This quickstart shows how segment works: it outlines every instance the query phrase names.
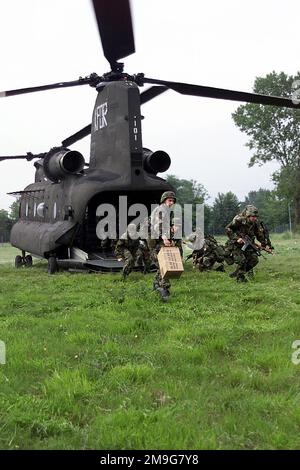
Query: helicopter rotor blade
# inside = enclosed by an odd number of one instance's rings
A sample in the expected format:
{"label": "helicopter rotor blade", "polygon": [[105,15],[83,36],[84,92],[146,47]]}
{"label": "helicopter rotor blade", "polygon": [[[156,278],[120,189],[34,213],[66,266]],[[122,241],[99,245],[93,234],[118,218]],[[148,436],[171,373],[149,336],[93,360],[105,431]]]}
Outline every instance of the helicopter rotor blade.
{"label": "helicopter rotor blade", "polygon": [[37,154],[35,155],[30,152],[29,151],[26,155],[8,156],[0,156],[0,161],[9,160],[21,159],[25,159],[28,161],[30,161],[36,158],[44,158],[46,154],[47,153],[43,153]]}
{"label": "helicopter rotor blade", "polygon": [[141,93],[140,97],[140,101],[141,105],[144,104],[157,96],[158,96],[168,90],[168,87],[162,86],[154,86],[152,87],[151,87],[142,93]]}
{"label": "helicopter rotor blade", "polygon": [[135,48],[131,14],[129,0],[119,0],[115,1],[107,0],[93,0],[93,5],[96,18],[101,39],[104,55],[110,64],[115,64],[120,59],[128,56],[135,52]]}
{"label": "helicopter rotor blade", "polygon": [[275,106],[280,107],[284,107],[296,109],[300,109],[300,103],[298,104],[293,103],[292,99],[288,98],[264,95],[237,91],[211,87],[190,84],[166,81],[148,78],[145,77],[142,82],[146,83],[160,85],[167,87],[181,94],[195,96],[211,98],[244,102]]}
{"label": "helicopter rotor blade", "polygon": [[62,141],[62,146],[64,147],[68,147],[73,144],[87,136],[91,133],[91,124],[88,125],[79,131]]}
{"label": "helicopter rotor blade", "polygon": [[89,77],[85,78],[81,78],[77,80],[66,82],[62,82],[46,85],[31,87],[12,90],[9,90],[0,92],[0,98],[16,95],[48,90],[53,89],[71,87],[82,85],[90,84],[91,81]]}

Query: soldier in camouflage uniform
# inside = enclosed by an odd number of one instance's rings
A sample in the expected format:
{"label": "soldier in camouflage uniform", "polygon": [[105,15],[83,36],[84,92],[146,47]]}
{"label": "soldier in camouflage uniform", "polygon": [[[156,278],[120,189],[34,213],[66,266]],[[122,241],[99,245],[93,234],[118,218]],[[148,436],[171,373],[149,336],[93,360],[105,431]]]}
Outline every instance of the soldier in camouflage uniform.
{"label": "soldier in camouflage uniform", "polygon": [[123,260],[124,263],[122,275],[124,280],[128,276],[133,269],[138,257],[139,253],[141,249],[140,238],[136,239],[136,228],[135,224],[129,224],[126,231],[120,238],[116,244],[115,250],[115,254],[119,260]]}
{"label": "soldier in camouflage uniform", "polygon": [[221,263],[215,270],[218,271],[225,272],[224,264],[225,254],[225,250],[223,246],[218,244],[217,240],[211,235],[205,234],[203,246],[198,250],[194,250],[191,256],[193,261],[194,268],[197,266],[200,272],[211,271],[215,263]]}
{"label": "soldier in camouflage uniform", "polygon": [[155,208],[151,215],[151,235],[148,241],[148,245],[152,262],[158,267],[154,281],[153,288],[160,294],[162,301],[167,301],[169,297],[171,284],[169,280],[161,277],[157,256],[162,246],[173,246],[173,243],[171,239],[171,225],[172,225],[170,216],[172,207],[176,201],[175,193],[171,191],[167,191],[162,194],[159,206]]}
{"label": "soldier in camouflage uniform", "polygon": [[[243,212],[234,217],[231,223],[227,225],[226,232],[229,238],[225,246],[225,258],[228,264],[237,263],[237,269],[229,275],[236,278],[237,282],[247,282],[246,274],[253,275],[253,268],[258,264],[258,257],[260,253],[259,248],[256,248],[255,242],[255,238],[261,243],[261,247],[266,250],[270,249],[261,224],[258,220],[258,211],[256,207],[252,205],[247,205]],[[250,241],[250,243],[245,241],[245,239]]]}
{"label": "soldier in camouflage uniform", "polygon": [[140,245],[136,253],[136,262],[139,267],[144,274],[149,273],[151,269],[151,261],[150,252],[147,244],[147,240],[140,240]]}

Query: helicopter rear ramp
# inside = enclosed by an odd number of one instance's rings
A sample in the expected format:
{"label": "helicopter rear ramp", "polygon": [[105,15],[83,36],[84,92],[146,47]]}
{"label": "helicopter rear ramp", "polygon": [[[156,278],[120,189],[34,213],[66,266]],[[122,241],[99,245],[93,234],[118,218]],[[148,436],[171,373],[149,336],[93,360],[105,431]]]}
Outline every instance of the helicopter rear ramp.
{"label": "helicopter rear ramp", "polygon": [[118,260],[112,253],[104,253],[95,251],[90,253],[88,253],[76,247],[72,247],[70,251],[70,258],[66,259],[58,259],[57,261],[60,268],[74,270],[90,271],[101,272],[120,272],[123,267],[123,262]]}

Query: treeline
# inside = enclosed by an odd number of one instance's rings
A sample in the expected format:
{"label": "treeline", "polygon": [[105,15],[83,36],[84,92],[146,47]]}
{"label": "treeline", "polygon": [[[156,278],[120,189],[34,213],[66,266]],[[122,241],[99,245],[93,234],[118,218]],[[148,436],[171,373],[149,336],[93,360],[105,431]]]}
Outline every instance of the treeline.
{"label": "treeline", "polygon": [[9,241],[10,236],[10,232],[13,225],[18,219],[19,213],[19,202],[15,201],[10,207],[9,211],[3,210],[5,209],[0,209],[0,243],[3,243]]}
{"label": "treeline", "polygon": [[203,185],[193,180],[180,179],[173,175],[168,175],[167,179],[173,186],[176,191],[178,203],[182,204],[201,203],[205,203],[205,231],[212,234],[224,234],[224,228],[246,205],[251,204],[255,205],[259,210],[260,217],[272,232],[289,230],[289,216],[292,210],[287,201],[284,197],[280,197],[275,190],[260,189],[257,191],[250,191],[243,201],[239,201],[238,197],[233,192],[219,193],[211,205],[207,204],[207,200],[209,196]]}
{"label": "treeline", "polygon": [[[289,201],[292,207],[294,226],[300,228],[300,158],[299,145],[300,123],[300,111],[288,108],[275,106],[262,106],[252,103],[248,103],[239,106],[232,116],[235,124],[248,138],[246,145],[251,150],[250,167],[256,164],[262,165],[270,161],[275,161],[279,164],[279,168],[272,176],[276,191],[284,200]],[[299,102],[300,90],[299,86],[300,80],[300,71],[293,76],[280,72],[273,71],[264,77],[256,77],[253,87],[253,92],[257,94],[279,96],[295,99]]]}

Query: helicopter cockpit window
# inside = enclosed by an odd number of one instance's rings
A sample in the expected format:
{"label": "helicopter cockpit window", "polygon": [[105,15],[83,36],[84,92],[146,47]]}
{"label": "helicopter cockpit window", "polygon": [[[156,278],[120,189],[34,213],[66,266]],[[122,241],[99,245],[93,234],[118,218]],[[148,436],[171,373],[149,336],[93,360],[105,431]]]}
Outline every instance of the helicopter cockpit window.
{"label": "helicopter cockpit window", "polygon": [[44,217],[45,203],[40,203],[37,207],[37,213],[39,217]]}

